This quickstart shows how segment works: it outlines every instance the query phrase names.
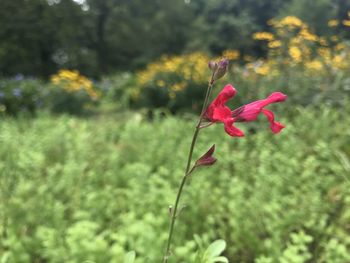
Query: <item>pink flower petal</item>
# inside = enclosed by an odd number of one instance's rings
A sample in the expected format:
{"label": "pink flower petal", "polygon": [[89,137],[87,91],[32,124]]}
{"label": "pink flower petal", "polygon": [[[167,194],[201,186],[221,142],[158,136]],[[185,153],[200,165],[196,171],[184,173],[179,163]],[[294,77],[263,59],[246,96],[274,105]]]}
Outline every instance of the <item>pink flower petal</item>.
{"label": "pink flower petal", "polygon": [[244,132],[239,129],[233,125],[234,121],[233,119],[229,120],[228,119],[225,123],[224,121],[224,126],[226,133],[233,137],[242,137],[244,136]]}
{"label": "pink flower petal", "polygon": [[212,116],[212,121],[220,121],[222,122],[229,118],[231,118],[231,110],[230,108],[226,106],[221,105],[215,108],[214,108]]}
{"label": "pink flower petal", "polygon": [[227,101],[231,98],[235,96],[236,92],[236,90],[231,84],[227,84],[220,92],[218,95],[209,106],[205,114],[206,118],[207,118],[211,121],[215,122],[220,121],[224,122],[223,121],[231,116],[231,110],[227,107],[225,105]]}
{"label": "pink flower petal", "polygon": [[270,123],[270,127],[273,132],[274,133],[276,134],[280,132],[285,126],[280,123],[281,122],[274,121],[274,113],[272,111],[264,109],[262,109],[262,112],[267,118]]}
{"label": "pink flower petal", "polygon": [[270,104],[285,101],[287,97],[286,95],[280,92],[274,92],[269,96],[265,99],[255,101],[251,103],[245,105],[242,111],[235,117],[235,121],[240,122],[247,122],[256,120],[258,116],[261,112],[264,107]]}

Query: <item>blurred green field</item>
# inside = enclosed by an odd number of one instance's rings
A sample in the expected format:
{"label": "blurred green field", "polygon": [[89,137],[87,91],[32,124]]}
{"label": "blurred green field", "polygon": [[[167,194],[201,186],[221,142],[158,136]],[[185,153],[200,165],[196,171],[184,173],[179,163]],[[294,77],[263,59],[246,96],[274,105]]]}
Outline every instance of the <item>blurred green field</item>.
{"label": "blurred green field", "polygon": [[[257,1],[229,0],[0,0],[0,263],[161,263],[165,251],[171,215],[178,215],[169,263],[350,263],[350,55],[350,0],[261,0]],[[191,139],[211,75],[215,81],[211,101],[228,82],[236,87],[238,93],[227,105],[254,114],[252,104],[249,111],[240,106],[266,97],[273,92],[282,92],[288,96],[287,101],[269,107],[286,127],[280,134],[274,135],[264,117],[251,123],[239,123],[247,120],[239,110],[230,113],[226,108],[224,120],[227,126],[233,116],[247,136],[240,138],[228,136],[221,125],[215,124],[201,131],[194,153],[194,162],[215,143],[215,166],[197,168],[189,179],[182,196],[179,215],[168,206],[174,204],[178,187],[185,170]],[[221,61],[219,69],[213,71],[215,61]]]}
{"label": "blurred green field", "polygon": [[[0,262],[122,262],[127,251],[136,250],[137,257],[136,262],[160,262],[164,251],[169,221],[168,206],[173,203],[176,189],[183,172],[195,119],[155,115],[151,122],[138,113],[126,113],[115,117],[100,117],[85,119],[74,117],[41,114],[33,119],[3,117],[0,122]],[[350,194],[350,120],[344,111],[329,109],[296,108],[294,117],[283,118],[283,111],[279,112],[280,119],[288,127],[275,137],[270,131],[265,121],[246,126],[247,137],[241,138],[230,138],[223,131],[223,127],[219,125],[203,130],[195,153],[196,157],[215,142],[217,147],[216,154],[218,161],[213,167],[196,171],[183,195],[182,205],[186,205],[179,218],[176,229],[172,262],[213,262],[195,259],[195,254],[217,239],[226,239],[227,247],[223,254],[232,262],[254,262],[258,263],[279,262],[323,262],[344,263],[350,261]]]}

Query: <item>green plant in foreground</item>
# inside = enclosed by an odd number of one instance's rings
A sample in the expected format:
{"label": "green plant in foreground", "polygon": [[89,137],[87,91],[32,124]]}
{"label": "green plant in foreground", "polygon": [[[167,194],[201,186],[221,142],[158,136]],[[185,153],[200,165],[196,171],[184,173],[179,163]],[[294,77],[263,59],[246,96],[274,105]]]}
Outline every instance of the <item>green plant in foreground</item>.
{"label": "green plant in foreground", "polygon": [[263,113],[267,118],[270,123],[270,127],[273,133],[279,133],[285,126],[275,120],[273,112],[264,108],[266,106],[273,103],[282,102],[286,100],[287,96],[280,92],[275,92],[270,95],[266,99],[260,100],[247,104],[232,111],[226,104],[228,100],[235,96],[237,90],[230,84],[226,85],[211,104],[208,103],[213,88],[214,82],[224,76],[227,70],[228,64],[228,59],[223,59],[219,63],[211,61],[208,66],[212,71],[212,75],[208,85],[201,113],[195,129],[190,147],[185,173],[181,181],[177,194],[174,206],[169,208],[171,216],[171,219],[167,244],[163,262],[166,263],[171,254],[170,251],[171,243],[174,232],[175,222],[179,214],[178,208],[182,192],[185,184],[187,180],[197,167],[202,166],[209,166],[214,164],[217,160],[213,156],[215,149],[215,144],[191,166],[193,154],[196,143],[200,130],[209,126],[217,122],[223,123],[225,128],[226,133],[233,137],[241,137],[245,134],[239,129],[233,125],[237,122],[248,122],[256,120],[260,113]]}
{"label": "green plant in foreground", "polygon": [[124,263],[134,263],[135,261],[135,259],[136,255],[134,251],[131,251],[126,254],[124,259]]}
{"label": "green plant in foreground", "polygon": [[[0,122],[0,227],[5,235],[0,238],[0,262],[35,262],[67,262],[72,263],[91,262],[122,263],[127,252],[135,249],[137,263],[161,262],[167,237],[165,229],[169,222],[164,204],[171,203],[187,157],[183,155],[189,145],[188,130],[193,128],[191,119],[186,119],[179,116],[158,117],[150,122],[146,117],[142,120],[137,113],[116,118],[110,116],[102,118],[79,118],[72,116],[58,116],[40,112],[34,119],[3,117]],[[176,223],[171,249],[174,254],[168,262],[193,263],[197,253],[202,254],[211,243],[222,237],[228,244],[223,254],[231,262],[272,263],[290,259],[290,251],[299,262],[339,263],[350,262],[349,246],[350,198],[349,176],[350,166],[350,119],[346,116],[350,106],[349,102],[342,112],[325,104],[316,109],[312,107],[293,107],[294,111],[283,114],[283,122],[289,125],[277,136],[272,136],[268,130],[263,131],[264,121],[250,123],[244,139],[230,140],[221,131],[222,127],[213,125],[200,134],[194,154],[206,151],[209,140],[217,143],[215,155],[220,161],[208,169],[201,168],[186,186],[180,202],[188,205]],[[295,243],[293,235],[302,232],[311,237],[313,242],[305,244],[307,251],[301,249],[301,242]],[[169,155],[169,149],[174,149],[173,154]],[[198,242],[196,233],[203,242]],[[254,129],[260,132],[248,133]]]}

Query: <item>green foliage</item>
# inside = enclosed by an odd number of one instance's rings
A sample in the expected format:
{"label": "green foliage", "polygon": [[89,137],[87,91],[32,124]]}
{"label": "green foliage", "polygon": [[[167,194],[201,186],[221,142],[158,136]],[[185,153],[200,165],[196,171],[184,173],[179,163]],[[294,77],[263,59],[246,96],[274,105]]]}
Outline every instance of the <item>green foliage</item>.
{"label": "green foliage", "polygon": [[47,95],[48,91],[41,81],[34,79],[23,79],[23,76],[18,75],[16,78],[10,79],[0,79],[0,113],[3,113],[12,115],[16,115],[20,113],[34,113],[37,109],[42,108]]}
{"label": "green foliage", "polygon": [[[291,15],[300,16],[321,34],[329,35],[327,20],[333,18],[341,21],[347,18],[347,12],[350,8],[349,2],[345,0],[319,0],[315,1],[301,0],[180,0],[176,1],[170,0],[87,0],[83,1],[63,0],[0,0],[0,7],[0,76],[11,76],[21,73],[26,75],[46,78],[61,68],[74,68],[91,77],[98,77],[102,74],[110,74],[118,70],[129,70],[141,67],[165,54],[178,54],[190,51],[203,51],[216,55],[227,49],[238,49],[244,54],[264,55],[264,50],[255,43],[251,37],[252,32],[268,29],[266,22],[270,18]],[[342,31],[348,39],[347,27],[340,27],[338,31]]]}
{"label": "green foliage", "polygon": [[219,0],[212,0],[206,1],[201,0],[200,4],[192,3],[199,14],[194,21],[193,36],[189,41],[188,47],[193,50],[200,50],[209,51],[215,54],[219,54],[226,49],[239,49],[242,53],[249,54],[254,53],[254,44],[251,37],[252,33],[266,28],[266,21],[275,16],[278,11],[282,9],[286,1],[276,0],[278,1],[261,0],[257,1]]}
{"label": "green foliage", "polygon": [[51,112],[56,113],[63,114],[63,113],[75,115],[85,115],[92,111],[95,107],[97,101],[92,100],[90,96],[83,90],[80,90],[76,92],[69,92],[56,86],[50,85],[45,86],[50,89],[50,93],[46,100],[46,106]]}
{"label": "green foliage", "polygon": [[135,99],[135,95],[139,94],[139,88],[137,84],[137,80],[136,75],[130,72],[124,72],[103,77],[98,83],[96,83],[97,86],[102,95],[101,96],[102,101],[100,105],[99,111],[104,113],[113,112],[117,110],[122,111],[131,107]]}
{"label": "green foliage", "polygon": [[128,252],[125,257],[124,259],[124,263],[134,263],[136,255],[134,251],[130,251],[132,252]]}
{"label": "green foliage", "polygon": [[164,107],[174,112],[190,108],[198,110],[200,104],[203,99],[203,89],[207,86],[210,74],[208,67],[209,58],[205,53],[196,52],[188,55],[170,57],[164,56],[159,60],[149,64],[146,69],[137,73],[138,89],[134,100],[136,105],[151,108],[157,108]]}
{"label": "green foliage", "polygon": [[[62,83],[56,84],[46,83],[37,79],[29,78],[24,78],[20,74],[14,78],[0,79],[0,114],[5,115],[33,115],[40,109],[47,109],[54,113],[66,113],[78,115],[89,113],[92,109],[96,108],[98,93],[92,88],[88,89],[80,88],[81,84],[73,82],[66,84],[69,88],[71,83],[78,87],[74,92],[66,89],[66,86]],[[93,95],[97,97],[92,97]]]}
{"label": "green foliage", "polygon": [[237,105],[261,98],[266,97],[268,94],[277,90],[281,91],[288,95],[288,103],[287,108],[290,105],[312,106],[319,107],[326,104],[328,105],[340,107],[346,107],[350,93],[350,79],[348,75],[345,71],[340,71],[329,74],[328,76],[324,75],[319,75],[309,76],[306,72],[301,69],[286,69],[283,74],[277,77],[263,76],[254,76],[256,77],[245,76],[244,69],[236,67],[228,74],[228,82],[234,83],[238,90],[237,96],[234,100]]}
{"label": "green foliage", "polygon": [[[334,1],[322,0],[315,1],[312,3],[306,0],[291,0],[285,7],[281,14],[282,15],[287,15],[292,14],[300,18],[305,21],[309,24],[314,28],[315,28],[318,33],[323,34],[329,34],[329,28],[325,26],[329,20],[340,15],[340,10],[342,9],[346,10],[350,9],[349,3],[344,2],[340,1],[336,5]],[[309,12],[312,7],[313,12]]]}
{"label": "green foliage", "polygon": [[200,245],[200,249],[197,253],[194,262],[197,263],[212,263],[219,262],[228,263],[228,259],[224,256],[220,256],[223,251],[225,250],[226,246],[226,242],[223,240],[216,240],[208,246],[205,250]]}
{"label": "green foliage", "polygon": [[[110,118],[103,117],[85,120],[66,116],[55,117],[42,115],[35,119],[19,119],[1,118],[0,126],[0,262],[124,262],[128,251],[135,250],[137,257],[135,262],[160,262],[162,258],[169,224],[168,205],[173,203],[178,182],[183,173],[193,122],[171,117],[161,119],[156,116],[152,122],[145,121],[141,115],[136,113]],[[220,124],[204,129],[194,156],[201,156],[211,144],[216,143],[216,165],[206,169],[202,168],[192,175],[190,183],[186,187],[181,204],[186,206],[181,212],[176,225],[171,262],[226,262],[226,258],[231,262],[348,262],[350,242],[348,224],[350,219],[349,170],[350,149],[349,118],[345,117],[348,108],[344,108],[344,113],[330,108],[296,108],[293,117],[280,120],[288,126],[282,133],[275,136],[271,133],[265,120],[246,127],[247,138],[228,138]],[[224,241],[211,242],[218,239],[224,239],[228,245],[223,254]]]}
{"label": "green foliage", "polygon": [[[61,1],[31,0],[32,1],[20,0],[2,0],[0,3],[0,22],[2,30],[0,32],[0,58],[1,62],[0,69],[0,74],[8,75],[12,76],[19,73],[35,76],[44,76],[46,77],[55,72],[57,67],[67,64],[74,67],[84,68],[86,65],[81,57],[84,52],[84,57],[88,57],[88,53],[82,44],[81,39],[86,39],[85,33],[80,24],[83,17],[83,13],[79,5],[72,1],[65,0]],[[53,3],[59,2],[58,6]]]}

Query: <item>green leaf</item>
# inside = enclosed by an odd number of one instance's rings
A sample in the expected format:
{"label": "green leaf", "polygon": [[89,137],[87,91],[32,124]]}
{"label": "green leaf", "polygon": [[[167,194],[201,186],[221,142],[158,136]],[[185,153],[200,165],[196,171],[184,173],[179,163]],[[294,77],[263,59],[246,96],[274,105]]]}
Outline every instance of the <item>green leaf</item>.
{"label": "green leaf", "polygon": [[222,256],[218,257],[217,257],[213,259],[213,262],[216,262],[229,263],[228,259],[226,257]]}
{"label": "green leaf", "polygon": [[210,258],[213,258],[220,255],[224,250],[226,247],[226,242],[223,240],[216,240],[212,244],[211,243],[207,249],[207,252]]}
{"label": "green leaf", "polygon": [[124,263],[133,263],[135,260],[136,255],[135,251],[131,251],[127,253],[124,259]]}

